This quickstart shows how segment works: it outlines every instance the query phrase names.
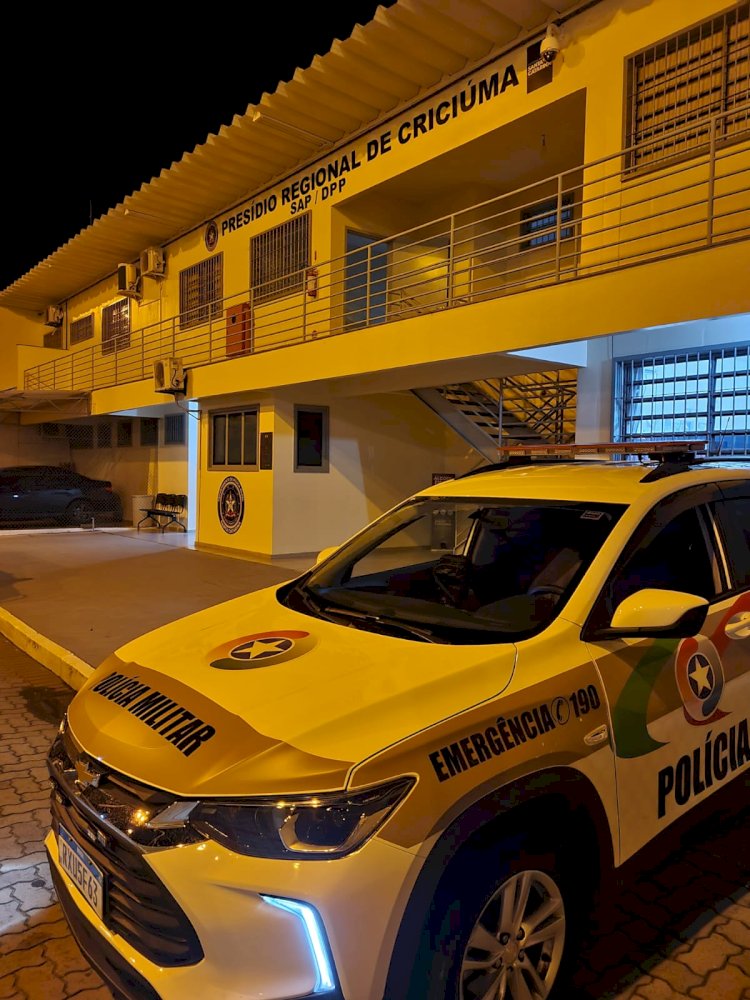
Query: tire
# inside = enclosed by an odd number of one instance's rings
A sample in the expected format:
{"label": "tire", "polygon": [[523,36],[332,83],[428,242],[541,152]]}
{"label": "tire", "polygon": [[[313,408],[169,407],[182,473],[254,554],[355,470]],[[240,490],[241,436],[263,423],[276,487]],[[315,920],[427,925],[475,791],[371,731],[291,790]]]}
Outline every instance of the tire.
{"label": "tire", "polygon": [[90,522],[95,513],[93,505],[88,500],[75,500],[67,507],[65,519],[67,523],[80,526],[85,523]]}
{"label": "tire", "polygon": [[519,834],[493,846],[468,846],[462,849],[442,878],[423,931],[406,998],[412,1000],[570,1000],[570,977],[575,964],[589,895],[583,879],[575,877],[575,866],[562,862],[563,851],[530,846],[528,838]]}

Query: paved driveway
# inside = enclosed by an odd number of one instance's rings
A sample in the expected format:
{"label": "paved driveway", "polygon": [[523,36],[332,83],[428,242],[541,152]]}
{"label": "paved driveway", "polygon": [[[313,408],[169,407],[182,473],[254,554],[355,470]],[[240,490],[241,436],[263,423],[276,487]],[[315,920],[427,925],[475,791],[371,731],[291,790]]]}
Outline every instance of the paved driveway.
{"label": "paved driveway", "polygon": [[272,564],[210,553],[183,546],[161,544],[160,536],[149,533],[92,531],[62,532],[38,532],[0,534],[0,607],[94,667],[122,644],[158,626],[242,594],[287,580],[298,573],[300,564]]}

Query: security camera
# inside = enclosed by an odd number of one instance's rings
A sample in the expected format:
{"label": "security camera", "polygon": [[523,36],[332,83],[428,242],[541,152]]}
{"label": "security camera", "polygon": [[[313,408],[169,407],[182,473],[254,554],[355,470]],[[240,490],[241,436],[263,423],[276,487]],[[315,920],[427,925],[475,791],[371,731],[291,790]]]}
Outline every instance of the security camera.
{"label": "security camera", "polygon": [[560,53],[560,39],[555,24],[549,24],[546,30],[546,33],[540,44],[540,54],[542,59],[548,63],[552,63]]}

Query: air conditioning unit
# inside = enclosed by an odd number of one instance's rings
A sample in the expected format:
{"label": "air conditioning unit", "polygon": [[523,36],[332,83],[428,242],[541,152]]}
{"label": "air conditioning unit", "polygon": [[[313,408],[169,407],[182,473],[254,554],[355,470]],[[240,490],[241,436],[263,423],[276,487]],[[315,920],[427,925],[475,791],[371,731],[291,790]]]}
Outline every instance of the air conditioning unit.
{"label": "air conditioning unit", "polygon": [[186,373],[183,367],[181,359],[169,357],[160,359],[154,362],[154,388],[156,392],[175,394],[185,392],[186,384]]}
{"label": "air conditioning unit", "polygon": [[64,317],[64,310],[60,307],[55,305],[46,307],[45,316],[45,326],[58,327],[62,325]]}
{"label": "air conditioning unit", "polygon": [[166,275],[166,255],[164,251],[161,247],[150,247],[140,253],[140,271],[142,276],[154,277],[158,278]]}
{"label": "air conditioning unit", "polygon": [[131,263],[119,264],[117,269],[118,287],[118,291],[122,294],[126,296],[138,299],[141,297],[140,278],[140,274],[138,265]]}

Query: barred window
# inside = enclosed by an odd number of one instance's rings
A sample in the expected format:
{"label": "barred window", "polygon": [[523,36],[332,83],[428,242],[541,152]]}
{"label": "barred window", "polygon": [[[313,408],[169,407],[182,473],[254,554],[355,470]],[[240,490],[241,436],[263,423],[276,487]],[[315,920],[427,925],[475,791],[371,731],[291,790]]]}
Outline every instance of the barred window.
{"label": "barred window", "polygon": [[[557,242],[557,198],[555,197],[537,205],[531,206],[521,212],[521,250],[531,249]],[[573,195],[571,191],[562,195],[561,227],[560,234],[561,239],[570,239],[575,234],[572,226],[562,224],[571,222],[573,217]]]}
{"label": "barred window", "polygon": [[129,419],[119,421],[117,425],[117,447],[130,447],[133,443],[133,421]]}
{"label": "barred window", "polygon": [[140,442],[141,446],[154,446],[158,445],[159,420],[156,418],[142,418],[140,422]]}
{"label": "barred window", "polygon": [[130,321],[129,300],[125,298],[102,309],[102,354],[108,354],[128,348],[130,344]]}
{"label": "barred window", "polygon": [[175,414],[164,416],[164,441],[165,445],[178,445],[185,444],[186,440],[186,422],[187,418],[185,414]]}
{"label": "barred window", "polygon": [[91,313],[87,315],[73,320],[70,325],[70,344],[73,345],[94,337],[94,314]]}
{"label": "barred window", "polygon": [[112,427],[111,423],[101,423],[97,425],[96,438],[96,443],[98,448],[110,448],[112,445]]}
{"label": "barred window", "polygon": [[305,271],[310,265],[310,213],[306,213],[250,239],[250,262],[251,284],[255,302],[261,302],[300,291],[304,288]]}
{"label": "barred window", "polygon": [[71,449],[92,449],[94,446],[94,426],[90,424],[74,424],[67,427],[69,442]]}
{"label": "barred window", "polygon": [[181,271],[179,275],[180,299],[180,329],[184,330],[205,323],[221,314],[223,294],[223,254],[219,253]]}
{"label": "barred window", "polygon": [[717,138],[730,138],[746,130],[750,111],[750,3],[741,3],[733,8],[630,57],[627,62],[627,117],[626,144],[633,147],[627,158],[627,168],[633,169],[661,162],[667,158],[705,147],[710,138],[710,117],[727,112],[718,122]]}
{"label": "barred window", "polygon": [[43,347],[61,349],[63,345],[62,340],[62,331],[61,327],[43,334]]}
{"label": "barred window", "polygon": [[678,352],[623,360],[617,363],[614,414],[615,441],[658,440],[706,440],[710,455],[735,456],[750,455],[750,343],[728,347]]}
{"label": "barred window", "polygon": [[258,408],[211,414],[211,467],[244,468],[257,467],[258,457]]}

